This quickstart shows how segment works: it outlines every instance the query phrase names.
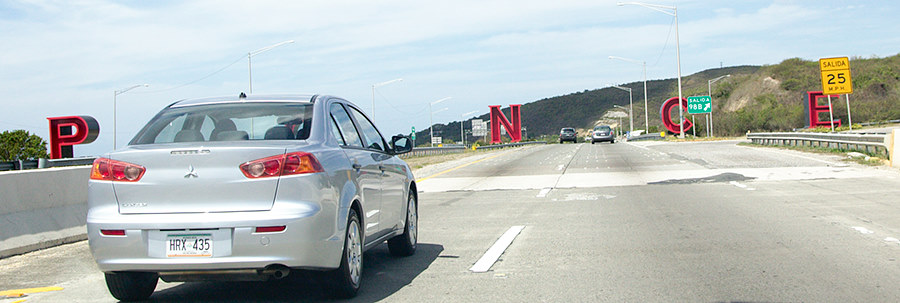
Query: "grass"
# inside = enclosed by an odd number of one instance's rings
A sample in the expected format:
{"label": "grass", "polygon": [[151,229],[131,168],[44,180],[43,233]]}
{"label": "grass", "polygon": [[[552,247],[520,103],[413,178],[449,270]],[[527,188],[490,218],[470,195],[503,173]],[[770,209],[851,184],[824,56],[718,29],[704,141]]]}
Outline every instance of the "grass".
{"label": "grass", "polygon": [[436,164],[455,160],[475,155],[494,152],[498,150],[465,150],[464,152],[436,155],[416,156],[404,157],[403,160],[414,170],[419,169],[428,165]]}
{"label": "grass", "polygon": [[888,164],[888,160],[875,155],[870,154],[865,157],[849,157],[847,154],[851,152],[857,152],[861,154],[867,154],[862,152],[843,149],[802,146],[770,145],[763,145],[744,142],[737,144],[743,146],[762,147],[771,148],[792,150],[827,155],[834,155],[843,157],[842,161],[848,162],[852,162],[863,165],[872,166],[882,166]]}

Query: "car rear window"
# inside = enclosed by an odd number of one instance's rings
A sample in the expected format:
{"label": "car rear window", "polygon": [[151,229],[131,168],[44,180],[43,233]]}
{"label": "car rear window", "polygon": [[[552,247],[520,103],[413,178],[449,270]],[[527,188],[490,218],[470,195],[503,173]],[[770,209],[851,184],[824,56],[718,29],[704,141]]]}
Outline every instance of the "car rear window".
{"label": "car rear window", "polygon": [[593,129],[596,131],[611,131],[611,128],[608,126],[598,126]]}
{"label": "car rear window", "polygon": [[261,140],[308,140],[312,116],[312,103],[255,103],[248,103],[211,104],[166,108],[150,121],[136,136],[130,144],[146,144],[184,142]]}

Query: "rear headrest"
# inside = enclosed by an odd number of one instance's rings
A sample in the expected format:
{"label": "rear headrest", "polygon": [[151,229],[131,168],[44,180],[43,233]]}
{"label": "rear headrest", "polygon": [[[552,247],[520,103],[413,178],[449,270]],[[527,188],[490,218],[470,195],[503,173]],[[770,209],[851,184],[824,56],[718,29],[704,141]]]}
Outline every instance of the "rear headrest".
{"label": "rear headrest", "polygon": [[203,136],[200,131],[196,130],[180,130],[174,138],[174,142],[190,142],[203,141],[205,140]]}
{"label": "rear headrest", "polygon": [[264,139],[267,140],[290,140],[294,139],[293,132],[289,128],[285,126],[280,125],[278,126],[274,126],[266,131]]}
{"label": "rear headrest", "polygon": [[235,130],[236,130],[236,127],[233,121],[229,119],[221,119],[215,123],[215,129],[218,129],[222,131]]}
{"label": "rear headrest", "polygon": [[248,140],[249,138],[248,133],[244,131],[222,131],[217,134],[212,140],[217,141],[227,141]]}

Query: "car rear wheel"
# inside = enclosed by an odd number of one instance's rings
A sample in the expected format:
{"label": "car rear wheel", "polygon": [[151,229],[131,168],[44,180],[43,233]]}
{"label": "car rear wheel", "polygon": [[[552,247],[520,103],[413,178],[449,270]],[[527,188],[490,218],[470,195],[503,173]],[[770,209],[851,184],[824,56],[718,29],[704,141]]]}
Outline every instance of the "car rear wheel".
{"label": "car rear wheel", "polygon": [[114,272],[112,273],[105,273],[105,278],[108,289],[112,296],[121,301],[135,301],[144,300],[150,297],[155,290],[158,280],[158,274],[150,272]]}
{"label": "car rear wheel", "polygon": [[342,254],[340,268],[330,272],[329,282],[334,296],[340,298],[351,298],[356,296],[360,287],[361,276],[363,267],[363,259],[361,231],[358,216],[355,210],[351,209],[348,218],[344,247]]}
{"label": "car rear wheel", "polygon": [[395,256],[401,257],[413,255],[415,252],[417,244],[417,203],[416,198],[413,192],[409,193],[406,222],[404,233],[388,240],[388,247],[391,254]]}

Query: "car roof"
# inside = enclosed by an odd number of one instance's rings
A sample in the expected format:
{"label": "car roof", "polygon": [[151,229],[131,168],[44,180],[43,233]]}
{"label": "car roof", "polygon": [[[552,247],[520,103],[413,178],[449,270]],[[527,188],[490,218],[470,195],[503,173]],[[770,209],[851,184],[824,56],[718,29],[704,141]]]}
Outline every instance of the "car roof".
{"label": "car roof", "polygon": [[172,107],[182,107],[199,105],[233,103],[248,102],[288,102],[307,103],[312,102],[316,95],[312,94],[291,94],[269,95],[246,95],[242,93],[239,95],[233,96],[208,97],[204,98],[186,99],[180,100],[169,106]]}

